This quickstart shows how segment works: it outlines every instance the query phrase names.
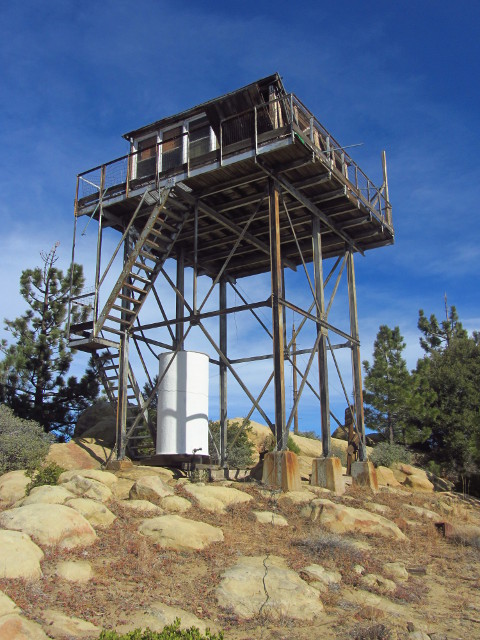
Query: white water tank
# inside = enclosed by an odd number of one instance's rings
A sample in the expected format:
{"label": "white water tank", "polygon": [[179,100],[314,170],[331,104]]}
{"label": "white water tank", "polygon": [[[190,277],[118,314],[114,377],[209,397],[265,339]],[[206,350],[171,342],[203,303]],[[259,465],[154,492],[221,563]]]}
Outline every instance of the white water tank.
{"label": "white water tank", "polygon": [[193,454],[194,450],[198,450],[198,455],[208,456],[208,397],[209,375],[208,371],[209,359],[206,354],[189,351],[179,351],[175,357],[170,352],[159,355],[159,377],[164,376],[158,390],[157,421],[157,434],[156,453],[164,455],[176,455]]}

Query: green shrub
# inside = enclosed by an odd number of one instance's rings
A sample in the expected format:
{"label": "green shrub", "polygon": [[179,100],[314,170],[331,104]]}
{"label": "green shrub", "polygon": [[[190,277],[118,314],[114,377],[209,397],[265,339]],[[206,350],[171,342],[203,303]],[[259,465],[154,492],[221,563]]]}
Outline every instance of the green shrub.
{"label": "green shrub", "polygon": [[115,631],[102,631],[98,640],[223,640],[223,633],[213,634],[207,629],[203,635],[198,628],[193,626],[185,630],[180,629],[180,620],[176,618],[173,624],[165,626],[161,632],[152,631],[148,628],[143,631],[139,629],[123,634],[119,634]]}
{"label": "green shrub", "polygon": [[[266,436],[263,445],[263,450],[269,452],[273,451],[275,448],[275,439],[272,433],[271,435]],[[287,450],[291,451],[297,455],[301,453],[300,447],[296,444],[291,435],[289,434],[287,444]]]}
{"label": "green shrub", "polygon": [[291,435],[289,435],[288,438],[287,445],[287,449],[297,455],[299,455],[301,451],[300,447],[296,444]]}
{"label": "green shrub", "polygon": [[347,464],[347,452],[346,448],[342,448],[341,446],[336,445],[332,445],[331,448],[332,456],[337,457],[340,459],[342,466],[346,466]]}
{"label": "green shrub", "polygon": [[51,462],[42,466],[35,470],[28,470],[27,475],[31,478],[31,482],[26,486],[26,495],[29,495],[32,489],[39,486],[48,485],[56,485],[59,477],[65,470],[55,462]]}
{"label": "green shrub", "polygon": [[0,474],[15,470],[25,469],[30,470],[38,468],[48,453],[50,445],[54,440],[52,435],[46,434],[41,426],[36,422],[22,419],[17,417],[10,408],[5,405],[0,405]]}
{"label": "green shrub", "polygon": [[[248,438],[248,433],[252,431],[249,420],[244,420],[243,422],[237,421],[228,422],[227,433],[227,462],[229,467],[234,468],[245,468],[253,465],[253,454],[255,450],[255,444]],[[209,452],[212,462],[219,462],[220,440],[220,421],[209,421]]]}
{"label": "green shrub", "polygon": [[389,467],[395,463],[411,463],[412,459],[412,455],[403,445],[397,444],[391,444],[388,442],[382,442],[375,446],[370,456],[370,460],[377,466],[384,466]]}

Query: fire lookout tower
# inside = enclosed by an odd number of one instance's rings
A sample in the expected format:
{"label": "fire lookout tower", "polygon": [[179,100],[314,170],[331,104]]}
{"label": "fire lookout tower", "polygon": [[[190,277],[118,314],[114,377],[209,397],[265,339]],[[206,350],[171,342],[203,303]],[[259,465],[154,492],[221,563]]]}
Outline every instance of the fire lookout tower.
{"label": "fire lookout tower", "polygon": [[[250,417],[255,409],[272,429],[278,450],[286,449],[289,428],[305,390],[313,393],[319,404],[324,457],[331,455],[329,371],[336,371],[360,441],[364,443],[362,381],[353,254],[392,244],[394,239],[385,160],[383,153],[383,185],[377,188],[352,159],[295,95],[287,93],[277,73],[223,96],[125,134],[130,153],[78,175],[75,203],[75,225],[72,260],[80,238],[76,231],[80,219],[98,223],[93,261],[96,265],[94,287],[70,300],[69,346],[92,354],[108,398],[116,409],[116,458],[140,457],[144,438],[157,440],[156,427],[148,414],[170,366],[196,331],[208,348],[209,364],[218,368],[221,436],[217,455],[222,466],[228,466],[227,433],[227,379],[234,379],[251,406]],[[229,320],[244,313],[254,320],[270,346],[267,352],[231,357],[229,347]],[[239,286],[239,280],[270,273],[267,299],[248,300]],[[239,372],[239,364],[274,363],[259,393]],[[331,320],[331,308],[346,271],[345,312],[346,329]],[[290,412],[287,416],[285,371],[288,366],[301,381]],[[341,347],[351,352],[351,394],[342,379],[337,353]],[[296,314],[300,321],[289,339],[287,314]],[[300,330],[308,336],[308,348],[297,348]],[[158,358],[172,354],[158,378]],[[151,394],[140,389],[139,379],[150,381]],[[145,352],[156,357],[155,373],[148,364]],[[318,382],[313,385],[308,373],[318,368]],[[269,396],[273,415],[263,408]],[[364,447],[360,446],[360,460],[364,460]],[[293,278],[303,278],[300,286]],[[303,366],[296,364],[303,355]]]}

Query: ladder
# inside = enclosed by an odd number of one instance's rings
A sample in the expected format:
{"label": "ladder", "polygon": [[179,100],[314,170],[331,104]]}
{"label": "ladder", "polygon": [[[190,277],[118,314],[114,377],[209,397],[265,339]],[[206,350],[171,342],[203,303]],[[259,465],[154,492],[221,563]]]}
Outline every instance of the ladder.
{"label": "ladder", "polygon": [[128,255],[121,273],[94,325],[94,332],[93,339],[99,337],[100,333],[112,333],[118,336],[130,330],[138,316],[142,307],[174,245],[184,225],[188,212],[175,210],[172,206],[165,208],[171,191],[171,187],[165,187],[158,196],[153,192],[149,193],[150,198],[157,199],[155,205],[137,238],[133,247]]}
{"label": "ladder", "polygon": [[[134,421],[138,413],[143,413],[142,419],[130,435],[126,444],[126,450],[128,455],[133,458],[138,458],[141,454],[142,445],[156,445],[156,429],[149,419],[148,410],[144,410],[145,400],[129,362],[128,372],[127,400],[129,404],[129,414],[127,418],[126,430],[129,431],[129,427]],[[119,352],[107,348],[101,353],[93,352],[92,356],[95,367],[102,382],[107,397],[115,412],[117,411],[119,380]]]}

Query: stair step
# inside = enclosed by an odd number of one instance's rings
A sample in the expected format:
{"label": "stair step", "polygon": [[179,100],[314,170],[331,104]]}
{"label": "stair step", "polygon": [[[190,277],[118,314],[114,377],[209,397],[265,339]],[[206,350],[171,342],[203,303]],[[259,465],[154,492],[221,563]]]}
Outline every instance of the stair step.
{"label": "stair step", "polygon": [[[145,289],[140,288],[135,285],[129,283],[125,283],[124,286],[126,288],[141,294],[145,293]],[[119,294],[118,298],[119,297],[125,294]],[[128,297],[127,295],[127,299],[129,299]]]}
{"label": "stair step", "polygon": [[[148,266],[141,263],[135,262],[133,266],[143,270],[149,273],[151,273],[155,270],[153,268]],[[131,276],[134,277],[136,276],[132,272]]]}
{"label": "stair step", "polygon": [[126,308],[118,305],[113,304],[111,308],[121,312],[124,313],[132,315],[132,314],[136,314],[136,311],[131,309]]}
{"label": "stair step", "polygon": [[[118,294],[118,298],[131,302],[133,304],[137,305],[142,303],[142,301],[137,298],[133,298],[127,295],[123,294]],[[145,290],[139,290],[143,292]]]}
{"label": "stair step", "polygon": [[178,231],[176,227],[168,223],[164,220],[158,219],[155,224],[160,225],[161,225],[160,229],[156,229],[153,226],[149,233],[153,233],[155,231],[162,231],[165,229],[171,232],[176,232]]}
{"label": "stair step", "polygon": [[139,252],[139,256],[140,255],[146,259],[150,260],[156,263],[161,258],[158,256],[156,256],[146,251],[142,250]]}
{"label": "stair step", "polygon": [[[147,238],[145,241],[144,245],[147,245],[161,252],[162,251],[164,250],[164,247],[162,247],[154,241]],[[169,241],[164,241],[167,242]]]}
{"label": "stair step", "polygon": [[163,209],[166,214],[167,218],[170,218],[178,222],[180,222],[183,220],[183,216],[181,214],[177,213],[170,208],[168,208],[168,210]]}
{"label": "stair step", "polygon": [[170,243],[171,239],[165,236],[165,235],[162,231],[158,229],[152,228],[149,233],[160,239],[165,243]]}
{"label": "stair step", "polygon": [[112,321],[116,322],[120,324],[129,325],[131,324],[131,320],[125,320],[121,318],[115,316],[107,315],[106,318]]}
{"label": "stair step", "polygon": [[144,277],[137,274],[131,273],[131,277],[147,285],[151,285],[151,281]]}

